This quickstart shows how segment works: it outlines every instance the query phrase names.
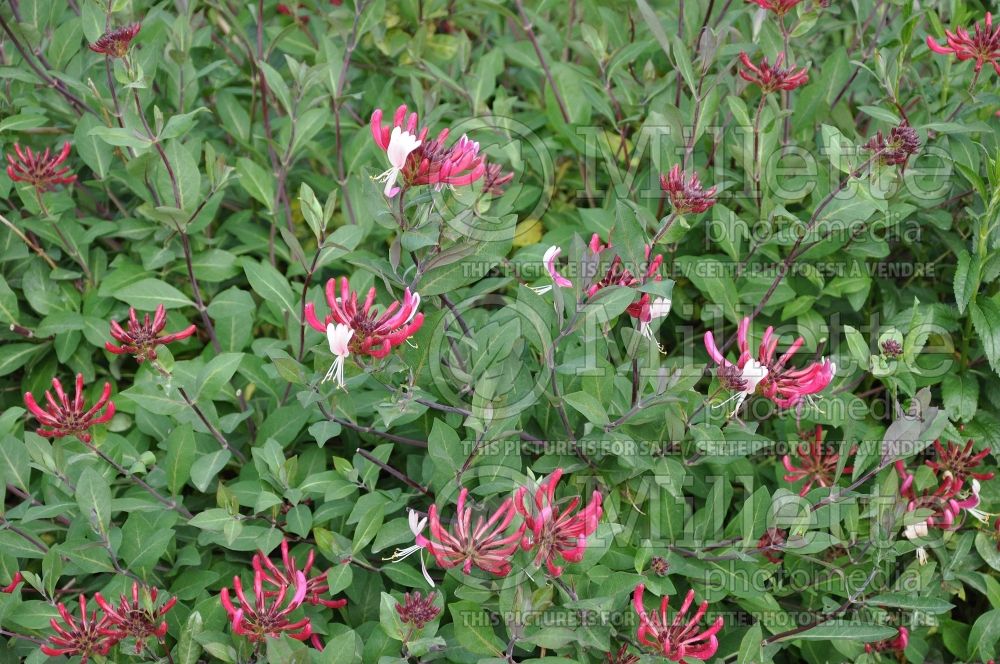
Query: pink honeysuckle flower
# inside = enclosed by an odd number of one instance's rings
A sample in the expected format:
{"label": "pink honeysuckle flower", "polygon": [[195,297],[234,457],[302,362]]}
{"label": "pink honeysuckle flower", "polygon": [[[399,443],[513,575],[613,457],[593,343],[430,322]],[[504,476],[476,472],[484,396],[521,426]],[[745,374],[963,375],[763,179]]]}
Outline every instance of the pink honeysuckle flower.
{"label": "pink honeysuckle flower", "polygon": [[502,195],[504,191],[503,187],[513,180],[514,172],[504,172],[500,164],[488,163],[483,178],[483,191],[488,194],[494,196],[498,196]]}
{"label": "pink honeysuckle flower", "polygon": [[949,474],[963,481],[972,478],[982,481],[986,481],[994,478],[994,471],[978,472],[973,471],[992,450],[988,447],[976,453],[973,449],[973,440],[969,439],[964,448],[952,442],[948,442],[947,450],[942,446],[939,440],[934,440],[934,447],[937,454],[937,461],[928,460],[924,463],[937,474]]}
{"label": "pink honeysuckle flower", "polygon": [[146,640],[153,638],[162,641],[166,634],[168,627],[166,621],[162,619],[176,603],[176,597],[170,599],[156,609],[158,589],[154,587],[148,588],[148,603],[140,601],[140,584],[134,581],[130,600],[122,594],[117,607],[104,599],[100,593],[95,593],[94,599],[104,612],[108,625],[101,630],[102,634],[114,638],[116,642],[130,637],[135,639],[135,651],[137,655],[142,651]]}
{"label": "pink honeysuckle flower", "polygon": [[106,342],[105,347],[108,351],[117,354],[132,354],[140,364],[146,360],[155,360],[157,356],[155,349],[157,345],[163,345],[176,341],[186,339],[195,333],[197,327],[193,325],[175,333],[160,336],[166,324],[166,314],[164,306],[160,304],[156,309],[152,320],[147,312],[141,323],[134,308],[130,308],[127,328],[123,329],[119,323],[113,320],[110,322],[111,336],[121,344],[116,346],[110,342]]}
{"label": "pink honeysuckle flower", "polygon": [[331,367],[322,382],[333,379],[340,388],[345,387],[344,374],[344,364],[350,353],[349,343],[354,334],[354,330],[345,324],[337,324],[329,323],[326,329],[329,347],[335,358]]}
{"label": "pink honeysuckle flower", "polygon": [[516,514],[512,500],[508,498],[486,519],[479,515],[473,527],[472,522],[473,506],[466,506],[468,490],[463,487],[458,497],[456,515],[450,532],[442,528],[436,505],[431,505],[428,515],[430,527],[430,539],[418,533],[415,542],[431,554],[439,566],[446,569],[460,566],[465,574],[470,574],[473,566],[499,576],[506,576],[511,568],[510,560],[517,549],[525,528],[524,523],[512,534],[506,536],[505,532]]}
{"label": "pink honeysuckle flower", "polygon": [[423,597],[418,590],[411,593],[405,593],[403,602],[396,602],[396,610],[402,623],[407,624],[418,630],[434,620],[442,610],[434,604],[436,592],[431,592]]}
{"label": "pink honeysuckle flower", "polygon": [[946,55],[955,55],[960,61],[975,60],[975,72],[979,73],[985,64],[991,64],[996,72],[1000,75],[1000,25],[994,31],[991,13],[987,12],[982,24],[976,24],[972,35],[964,28],[958,28],[953,32],[949,30],[945,31],[946,45],[940,45],[931,37],[927,35],[926,42],[928,47],[935,53]]}
{"label": "pink honeysuckle flower", "polygon": [[[284,579],[272,590],[265,590],[264,584],[273,585],[272,581],[275,577],[268,578],[261,569],[254,569],[253,603],[245,596],[240,577],[236,575],[233,580],[233,588],[239,603],[238,607],[231,601],[229,588],[222,588],[220,600],[229,618],[233,632],[255,642],[261,642],[268,638],[279,638],[283,633],[296,640],[304,641],[310,638],[312,631],[310,619],[305,617],[294,622],[289,616],[304,603],[309,592],[307,579],[301,571],[294,572],[289,583]],[[288,599],[289,588],[293,592]]]}
{"label": "pink honeysuckle flower", "polygon": [[674,165],[668,173],[660,175],[661,189],[666,192],[675,213],[681,215],[704,212],[713,206],[716,201],[717,186],[704,190],[697,173],[688,173],[681,170],[680,165]]}
{"label": "pink honeysuckle flower", "polygon": [[[899,165],[905,168],[909,158],[919,152],[921,145],[917,131],[905,122],[893,128],[885,136],[881,131],[877,131],[875,136],[862,146],[875,154],[880,163],[888,165]],[[898,348],[899,353],[887,353],[890,357],[900,355],[902,349]],[[894,340],[887,340],[895,344],[900,345]],[[889,349],[895,351],[895,347]]]}
{"label": "pink honeysuckle flower", "polygon": [[[782,461],[787,472],[784,476],[785,481],[794,483],[806,479],[805,483],[799,492],[799,496],[805,496],[815,483],[822,487],[829,487],[833,485],[839,459],[839,453],[827,450],[823,444],[823,431],[821,425],[816,425],[814,438],[810,443],[796,446],[796,450],[799,466],[793,465],[790,455],[784,455]],[[853,467],[845,466],[844,473],[853,472]]]}
{"label": "pink honeysuckle flower", "polygon": [[[545,253],[543,257],[543,263],[553,282],[556,286],[565,288],[572,287],[572,282],[560,274],[556,267],[555,262],[561,254],[562,249],[557,246],[551,246]],[[546,292],[552,288],[551,285],[539,290]]]}
{"label": "pink honeysuckle flower", "polygon": [[764,95],[778,91],[791,91],[805,84],[808,80],[807,68],[797,70],[793,67],[783,69],[784,53],[777,54],[773,67],[766,58],[763,58],[759,65],[755,65],[750,59],[747,53],[741,51],[739,57],[744,66],[738,73],[745,81],[756,84]]}
{"label": "pink honeysuckle flower", "polygon": [[49,148],[43,153],[35,153],[28,147],[23,148],[18,144],[14,143],[14,151],[16,155],[6,154],[8,165],[6,170],[8,175],[13,181],[31,183],[40,193],[49,191],[59,184],[70,184],[78,178],[75,174],[67,175],[70,171],[70,166],[60,167],[67,158],[71,150],[71,144],[66,141],[58,155],[52,155]]}
{"label": "pink honeysuckle flower", "polygon": [[[601,290],[609,286],[618,286],[636,288],[648,281],[661,282],[663,277],[659,272],[664,256],[658,255],[650,261],[651,246],[647,245],[644,250],[647,263],[644,277],[636,278],[629,269],[624,266],[620,256],[614,256],[600,280],[593,281],[584,289],[587,297],[592,298]],[[649,339],[652,335],[650,325],[652,321],[668,315],[671,307],[671,299],[663,297],[652,298],[649,293],[640,293],[639,298],[626,309],[626,313],[639,321],[639,331]],[[561,248],[552,245],[544,254],[543,263],[555,286],[566,288],[573,286],[572,281],[559,273],[556,262],[561,253]],[[599,235],[594,233],[588,245],[592,255],[599,259],[602,253],[611,248],[611,243],[603,244]],[[553,285],[549,285],[533,288],[536,293],[543,294],[552,290]]]}
{"label": "pink honeysuckle flower", "polygon": [[428,522],[428,517],[421,517],[419,513],[414,510],[410,509],[408,515],[408,522],[411,532],[414,536],[416,543],[403,549],[396,549],[391,556],[382,559],[388,561],[397,562],[402,560],[419,551],[421,562],[421,570],[425,579],[432,588],[436,586],[426,567],[426,562],[423,554],[425,547],[419,542],[426,541],[422,534]]}
{"label": "pink honeysuckle flower", "polygon": [[[47,405],[45,409],[41,409],[30,391],[25,393],[24,400],[27,408],[42,426],[37,431],[38,435],[48,438],[57,438],[73,435],[88,444],[92,438],[88,431],[91,427],[110,421],[115,413],[114,403],[110,401],[111,385],[106,382],[101,395],[93,407],[85,410],[83,374],[76,374],[76,392],[74,400],[70,401],[58,378],[51,379],[56,398],[47,390],[45,394]],[[97,414],[104,408],[103,414]]]}
{"label": "pink honeysuckle flower", "polygon": [[728,388],[739,390],[735,396],[738,400],[737,409],[747,395],[756,393],[769,399],[781,408],[791,408],[808,396],[819,393],[829,385],[835,374],[835,365],[827,359],[812,363],[802,369],[786,369],[786,365],[805,341],[800,336],[779,358],[775,357],[778,340],[770,326],[765,331],[755,359],[751,355],[748,340],[750,318],[746,317],[740,322],[737,338],[740,354],[735,366],[725,359],[716,345],[711,331],[706,332],[704,339],[706,349],[713,360],[720,367],[719,377]]}
{"label": "pink honeysuckle flower", "polygon": [[633,592],[633,607],[639,618],[637,637],[639,643],[661,656],[675,662],[683,662],[687,659],[706,660],[714,655],[719,646],[716,634],[723,628],[724,620],[721,615],[703,632],[699,624],[708,607],[707,601],[702,602],[693,616],[688,621],[687,614],[694,601],[694,590],[689,590],[681,607],[671,621],[668,615],[669,597],[662,597],[659,612],[647,613],[643,604],[644,584],[638,584]]}
{"label": "pink honeysuckle flower", "polygon": [[[980,520],[988,520],[987,515],[977,509],[980,501],[978,480],[972,479],[972,492],[964,498],[960,497],[964,482],[960,479],[947,473],[941,475],[939,485],[932,491],[928,489],[918,494],[914,486],[915,476],[907,471],[902,461],[895,462],[895,468],[902,481],[900,488],[900,495],[907,500],[906,513],[912,513],[919,509],[925,509],[933,512],[925,520],[918,523],[912,523],[904,528],[904,536],[911,541],[922,539],[927,536],[931,527],[952,530],[958,527],[956,523],[963,509]],[[918,546],[917,551],[918,560],[923,565],[927,560],[927,554],[922,546]]]}
{"label": "pink honeysuckle flower", "polygon": [[342,277],[340,284],[340,296],[337,295],[335,278],[327,282],[325,290],[326,299],[331,312],[321,321],[317,318],[314,303],[306,303],[304,310],[306,322],[317,331],[327,335],[329,324],[344,325],[353,330],[353,335],[346,341],[349,351],[378,359],[387,356],[392,349],[401,344],[419,330],[424,320],[423,314],[417,312],[420,302],[420,295],[406,290],[402,301],[392,302],[380,316],[377,306],[373,308],[376,292],[375,287],[371,288],[362,306],[358,306],[358,292],[350,290],[348,278]]}
{"label": "pink honeysuckle flower", "polygon": [[110,619],[105,615],[99,615],[97,610],[88,615],[86,597],[82,593],[79,597],[80,611],[80,619],[75,619],[63,603],[57,603],[56,608],[62,620],[62,624],[54,618],[49,622],[56,633],[48,637],[48,642],[40,646],[41,651],[50,657],[69,656],[81,656],[81,664],[86,664],[93,655],[106,656],[119,640],[109,634]]}
{"label": "pink honeysuckle flower", "polygon": [[530,489],[524,486],[517,488],[514,499],[514,508],[525,520],[526,530],[521,541],[522,549],[526,551],[536,550],[535,564],[540,566],[544,562],[550,574],[555,578],[561,575],[563,567],[555,564],[558,556],[569,562],[581,562],[586,549],[587,538],[595,532],[602,513],[602,498],[600,492],[593,491],[591,501],[584,509],[574,514],[581,501],[580,496],[569,499],[567,504],[560,507],[555,498],[556,487],[563,473],[559,467],[532,491],[532,500],[524,501]]}
{"label": "pink honeysuckle flower", "polygon": [[747,1],[775,14],[780,17],[786,14],[799,4],[803,0],[747,0]]}
{"label": "pink honeysuckle flower", "polygon": [[272,586],[273,590],[264,589],[265,597],[275,597],[282,587],[293,586],[300,571],[306,579],[306,594],[303,603],[334,609],[341,608],[347,605],[347,600],[342,599],[336,600],[322,598],[330,589],[327,581],[328,571],[314,576],[309,576],[315,561],[315,552],[310,548],[305,564],[300,570],[294,557],[290,555],[288,541],[286,537],[281,543],[280,548],[283,568],[278,568],[263,551],[258,551],[251,560],[254,572],[262,575],[264,583]]}
{"label": "pink honeysuckle flower", "polygon": [[103,54],[109,57],[123,58],[128,52],[132,41],[141,29],[141,24],[134,24],[132,25],[123,27],[108,31],[99,38],[95,43],[89,44],[89,48],[96,53]]}
{"label": "pink honeysuckle flower", "polygon": [[604,660],[605,664],[638,664],[640,660],[640,657],[628,651],[629,644],[626,643],[621,645],[616,652],[606,652]]}
{"label": "pink honeysuckle flower", "polygon": [[[449,147],[445,145],[450,129],[444,128],[436,138],[427,140],[428,127],[418,127],[417,113],[407,114],[406,104],[397,108],[391,125],[382,123],[383,111],[377,108],[371,116],[370,127],[375,143],[387,153],[391,168],[376,179],[386,182],[385,195],[392,198],[402,190],[394,185],[398,177],[402,177],[403,189],[423,185],[433,185],[437,191],[446,186],[452,187],[469,185],[483,177],[487,172],[487,164],[484,156],[479,154],[479,144],[463,135],[459,140]],[[490,171],[491,179],[489,188],[495,190],[510,179],[496,170]]]}
{"label": "pink honeysuckle flower", "polygon": [[9,594],[14,592],[18,585],[22,583],[24,579],[20,571],[17,571],[13,576],[11,582],[6,586],[0,588],[0,592]]}
{"label": "pink honeysuckle flower", "polygon": [[908,645],[909,630],[902,626],[898,628],[898,633],[896,637],[873,643],[867,643],[865,646],[865,653],[881,652],[889,650],[901,655]]}

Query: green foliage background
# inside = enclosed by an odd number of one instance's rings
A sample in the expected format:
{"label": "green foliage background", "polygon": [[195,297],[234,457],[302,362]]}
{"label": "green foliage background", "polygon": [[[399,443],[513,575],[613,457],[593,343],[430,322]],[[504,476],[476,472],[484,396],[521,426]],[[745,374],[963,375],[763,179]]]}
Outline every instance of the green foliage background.
{"label": "green foliage background", "polygon": [[[448,516],[461,485],[492,506],[529,478],[565,468],[564,496],[602,492],[606,514],[584,557],[555,584],[522,553],[510,582],[433,568],[443,612],[409,648],[410,661],[599,661],[636,637],[630,592],[641,581],[655,595],[695,592],[726,618],[717,662],[875,661],[862,647],[910,626],[909,661],[985,661],[996,656],[1000,627],[997,531],[972,519],[942,537],[922,567],[904,537],[896,474],[881,455],[896,409],[925,387],[942,415],[904,434],[909,463],[935,437],[1000,447],[1000,232],[997,77],[988,64],[974,86],[972,64],[930,53],[924,39],[981,20],[984,6],[964,1],[855,0],[823,8],[808,0],[787,15],[793,63],[808,68],[808,85],[765,102],[736,75],[740,50],[771,60],[784,46],[778,22],[743,0],[666,2],[493,2],[304,0],[287,15],[267,1],[11,0],[0,5],[0,148],[74,146],[68,162],[80,180],[45,195],[43,211],[33,189],[0,174],[0,258],[0,475],[8,487],[0,527],[0,582],[23,570],[29,584],[0,599],[0,661],[46,661],[28,637],[44,638],[58,602],[96,591],[115,597],[137,576],[180,600],[168,617],[173,662],[252,661],[255,651],[230,631],[217,595],[257,549],[272,551],[284,536],[315,551],[345,609],[307,611],[327,647],[322,653],[288,639],[272,640],[255,656],[272,662],[395,662],[406,654],[393,607],[404,591],[427,588],[416,556],[393,564],[382,559],[412,541],[405,510],[437,504]],[[549,283],[539,264],[546,247],[559,244],[574,265],[592,234],[612,232],[623,255],[636,257],[665,217],[657,176],[679,162],[721,192],[711,211],[678,219],[661,245],[670,278],[653,288],[673,300],[673,312],[654,327],[662,354],[622,314],[635,293],[616,288],[578,312],[575,290],[540,296],[526,286]],[[802,413],[749,412],[740,423],[724,418],[701,339],[707,329],[724,338],[759,305],[754,340],[768,323],[838,363],[835,383]],[[467,134],[516,177],[501,198],[481,197],[479,188],[410,191],[399,211],[371,178],[387,166],[366,125],[374,108],[390,113],[402,102],[420,113],[422,125]],[[345,274],[359,292],[375,285],[383,307],[409,285],[423,295],[421,332],[385,360],[348,365],[348,391],[319,382],[332,360],[323,339],[301,321],[304,301],[322,303],[322,284]],[[819,423],[845,456],[857,444],[850,481],[882,467],[857,493],[781,522],[809,545],[788,548],[779,567],[752,553],[779,505],[799,490],[783,480],[779,455]],[[21,400],[79,372],[86,376],[91,401],[110,380],[119,415],[95,432],[95,444],[118,468],[69,437],[51,442],[38,436]],[[164,304],[170,332],[197,323],[199,334],[159,352],[170,377],[103,350],[110,322]],[[818,203],[865,159],[856,148],[901,122],[905,113],[924,145],[905,170],[881,166],[809,223]],[[128,67],[86,49],[105,29],[141,21]],[[765,156],[759,205],[752,192],[754,111]],[[775,271],[803,235],[808,249],[769,297]],[[884,334],[903,340],[903,357],[889,361],[879,350]],[[983,510],[1000,509],[1000,483],[983,482]],[[53,269],[10,228],[34,237],[58,265]],[[667,558],[669,576],[649,572],[652,556]],[[805,499],[814,505],[831,491],[817,487]],[[108,661],[132,661],[124,645]],[[786,124],[791,151],[779,160]]]}

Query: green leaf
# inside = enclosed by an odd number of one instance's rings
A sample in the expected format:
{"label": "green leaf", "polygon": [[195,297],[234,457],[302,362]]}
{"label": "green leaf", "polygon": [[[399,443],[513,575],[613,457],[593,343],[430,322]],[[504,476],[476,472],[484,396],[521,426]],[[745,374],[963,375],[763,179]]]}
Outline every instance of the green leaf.
{"label": "green leaf", "polygon": [[1000,639],[1000,609],[993,609],[982,614],[976,619],[969,636],[969,643],[972,647],[969,657],[974,660],[984,660],[993,658],[996,654],[996,647]]}
{"label": "green leaf", "polygon": [[244,353],[220,353],[204,366],[199,373],[192,398],[196,403],[203,398],[212,399],[218,398],[224,387],[229,384],[244,357]]}
{"label": "green leaf", "polygon": [[111,493],[110,486],[105,477],[92,468],[86,468],[81,475],[76,486],[76,500],[82,515],[98,532],[107,534],[111,521]]}
{"label": "green leaf", "polygon": [[40,127],[48,121],[46,117],[42,115],[20,113],[6,117],[0,123],[0,133],[7,131],[18,131]]}
{"label": "green leaf", "polygon": [[493,631],[491,617],[482,609],[479,603],[468,601],[459,601],[448,604],[448,608],[455,626],[455,633],[460,645],[473,654],[495,657],[502,657],[504,652],[504,645]]}
{"label": "green leaf", "polygon": [[177,664],[197,664],[202,648],[197,639],[198,635],[203,631],[203,621],[199,611],[194,611],[189,615],[185,625],[181,632],[174,654],[174,659]]}
{"label": "green leaf", "polygon": [[231,453],[225,450],[221,450],[200,457],[197,462],[192,466],[191,473],[191,481],[199,491],[203,492],[207,491],[209,485],[221,469],[222,470],[231,458]]}
{"label": "green leaf", "polygon": [[168,120],[166,125],[158,138],[162,141],[183,136],[193,127],[197,120],[197,115],[202,112],[210,112],[207,107],[201,106],[190,112],[173,116]]}
{"label": "green leaf", "polygon": [[970,313],[975,330],[980,338],[984,353],[994,371],[1000,374],[1000,306],[994,298],[982,298],[969,304]]}
{"label": "green leaf", "polygon": [[0,277],[0,322],[14,324],[18,322],[19,311],[17,295],[9,286],[7,282],[1,274]]}
{"label": "green leaf", "polygon": [[8,435],[0,440],[0,478],[4,483],[13,485],[25,491],[29,491],[29,485],[31,472],[30,459],[27,451],[23,443],[12,436]]}
{"label": "green leaf", "polygon": [[269,213],[273,211],[275,184],[274,175],[246,157],[240,157],[237,162],[236,170],[241,185],[252,197],[263,205]]}
{"label": "green leaf", "polygon": [[977,411],[979,395],[979,381],[976,375],[970,372],[947,373],[941,384],[943,401],[944,405],[953,421],[960,421],[969,422],[974,418]]}
{"label": "green leaf", "polygon": [[972,256],[964,249],[959,252],[957,266],[953,284],[956,302],[960,314],[964,314],[966,307],[974,300],[980,284],[982,262],[980,255]]}
{"label": "green leaf", "polygon": [[4,351],[0,356],[0,376],[4,376],[14,372],[28,362],[32,357],[45,349],[45,347],[37,344],[25,343],[5,343],[4,347]]}
{"label": "green leaf", "polygon": [[955,606],[943,599],[928,597],[922,597],[899,593],[886,593],[867,598],[864,603],[870,606],[898,608],[933,614],[940,614],[948,611]]}
{"label": "green leaf", "polygon": [[160,303],[167,309],[180,308],[195,305],[190,299],[176,288],[160,280],[152,278],[146,278],[117,290],[112,294],[118,299],[123,301],[142,312],[153,312]]}
{"label": "green leaf", "polygon": [[139,150],[145,150],[151,147],[152,143],[147,136],[141,135],[131,129],[98,125],[90,129],[87,133],[88,136],[99,138],[108,145],[118,147],[124,147]]}
{"label": "green leaf", "polygon": [[264,299],[278,306],[279,310],[292,316],[298,321],[298,315],[295,303],[295,298],[290,285],[284,276],[268,263],[254,261],[250,259],[244,259],[243,268],[253,290]]}
{"label": "green leaf", "polygon": [[590,423],[602,425],[607,424],[609,420],[606,410],[600,401],[592,395],[582,391],[579,391],[563,395],[563,400],[573,408],[585,416]]}
{"label": "green leaf", "polygon": [[185,424],[180,424],[173,429],[165,442],[167,453],[162,463],[162,467],[167,477],[167,485],[173,495],[177,495],[188,480],[196,453],[196,448],[192,426]]}
{"label": "green leaf", "polygon": [[793,637],[798,640],[826,641],[843,639],[853,641],[872,642],[894,637],[898,631],[895,627],[840,620],[835,620],[816,626]]}
{"label": "green leaf", "polygon": [[374,539],[383,524],[385,512],[383,504],[379,503],[372,506],[361,518],[355,531],[352,550],[354,554],[358,553],[369,543]]}
{"label": "green leaf", "polygon": [[893,111],[880,107],[875,106],[861,105],[858,110],[873,118],[887,123],[894,126],[899,125],[902,119]]}
{"label": "green leaf", "polygon": [[761,642],[763,638],[762,627],[760,622],[756,622],[744,636],[741,641],[737,660],[737,664],[758,664],[764,660],[762,654],[762,646]]}

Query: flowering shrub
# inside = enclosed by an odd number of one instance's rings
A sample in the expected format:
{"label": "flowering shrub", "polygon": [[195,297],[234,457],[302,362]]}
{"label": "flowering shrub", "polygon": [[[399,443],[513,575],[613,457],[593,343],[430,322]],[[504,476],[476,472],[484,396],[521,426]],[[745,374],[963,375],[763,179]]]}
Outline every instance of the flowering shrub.
{"label": "flowering shrub", "polygon": [[0,1],[0,408],[0,662],[334,663],[693,662],[989,662],[1000,654],[1000,482],[996,478],[1000,400],[1000,30],[980,0],[701,0],[606,2],[307,0],[290,2]]}

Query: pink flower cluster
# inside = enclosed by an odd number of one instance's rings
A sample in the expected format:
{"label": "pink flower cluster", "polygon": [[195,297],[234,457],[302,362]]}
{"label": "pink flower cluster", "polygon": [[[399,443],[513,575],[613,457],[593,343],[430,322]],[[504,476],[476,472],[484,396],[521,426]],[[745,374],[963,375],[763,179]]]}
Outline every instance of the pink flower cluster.
{"label": "pink flower cluster", "polygon": [[720,379],[725,387],[736,392],[737,408],[748,395],[757,394],[769,399],[781,408],[792,408],[808,396],[819,393],[827,387],[835,375],[835,366],[828,358],[813,362],[800,369],[791,369],[786,366],[804,342],[802,337],[797,338],[780,357],[776,357],[778,339],[770,325],[765,331],[755,357],[751,352],[748,335],[751,318],[745,317],[738,326],[737,339],[739,355],[735,364],[726,359],[716,345],[712,331],[706,332],[704,338],[705,347],[713,361],[718,365]]}
{"label": "pink flower cluster", "polygon": [[315,554],[311,549],[305,564],[300,570],[294,557],[290,555],[287,540],[283,540],[280,546],[283,568],[276,566],[263,551],[258,551],[250,562],[253,570],[253,595],[248,599],[239,576],[233,577],[233,589],[237,602],[233,603],[229,588],[222,588],[220,600],[228,616],[234,633],[245,637],[252,642],[261,642],[269,638],[280,638],[283,633],[299,641],[309,640],[320,651],[323,647],[317,635],[312,632],[311,620],[307,617],[295,618],[291,615],[306,604],[335,609],[347,605],[347,600],[331,600],[321,597],[329,591],[326,572],[310,577],[309,573],[313,567]]}
{"label": "pink flower cluster", "polygon": [[[386,183],[384,192],[387,197],[393,197],[400,192],[415,186],[432,185],[438,190],[446,186],[453,187],[471,185],[489,172],[486,157],[480,153],[480,145],[464,135],[452,145],[447,145],[450,129],[444,128],[435,138],[428,140],[429,127],[418,126],[418,115],[414,112],[407,114],[407,107],[404,103],[397,108],[391,124],[382,123],[383,111],[377,108],[371,116],[370,127],[375,142],[388,156],[390,169],[377,178]],[[491,169],[488,189],[495,192],[512,178],[512,174],[502,175],[498,169]],[[402,188],[396,186],[398,176],[402,177]]]}
{"label": "pink flower cluster", "polygon": [[[816,425],[813,440],[808,444],[798,445],[795,450],[798,456],[799,466],[795,466],[790,455],[784,455],[782,459],[783,466],[787,472],[784,476],[785,481],[792,482],[807,480],[798,493],[801,497],[808,494],[814,483],[822,487],[829,487],[833,484],[840,457],[838,453],[830,451],[823,445],[823,431],[821,425]],[[853,467],[845,466],[842,472],[847,473],[853,472]]]}
{"label": "pink flower cluster", "polygon": [[[556,487],[563,474],[562,469],[557,469],[536,487],[522,486],[516,490],[513,500],[508,497],[487,519],[480,515],[473,526],[473,507],[466,504],[468,490],[463,488],[458,496],[456,517],[450,530],[443,528],[436,505],[431,505],[429,512],[430,538],[416,533],[416,544],[429,552],[440,567],[447,569],[460,566],[466,575],[475,567],[499,576],[505,576],[511,571],[511,559],[519,547],[525,551],[536,551],[535,564],[544,564],[553,577],[559,577],[564,569],[557,562],[580,562],[585,552],[588,538],[596,529],[602,513],[601,494],[594,490],[590,503],[583,510],[577,510],[582,500],[577,496],[564,505],[555,499]],[[518,513],[524,521],[511,533],[506,532]]]}
{"label": "pink flower cluster", "polygon": [[941,45],[928,35],[926,41],[927,45],[933,52],[944,55],[955,55],[959,61],[973,60],[975,64],[975,73],[979,73],[985,64],[990,64],[1000,75],[1000,27],[993,28],[992,16],[990,12],[986,12],[983,24],[976,24],[972,35],[964,28],[959,27],[953,31],[945,30],[946,45]]}
{"label": "pink flower cluster", "polygon": [[132,586],[131,600],[122,594],[117,605],[108,602],[98,593],[93,597],[100,609],[88,612],[86,595],[81,594],[78,598],[80,608],[79,617],[74,617],[63,602],[56,605],[61,621],[53,618],[49,623],[55,632],[40,649],[45,654],[52,657],[65,656],[79,656],[83,664],[96,655],[106,656],[115,645],[127,638],[135,638],[135,653],[141,652],[147,639],[163,640],[167,632],[167,624],[163,619],[177,601],[173,598],[157,606],[158,589],[141,587],[137,581]]}
{"label": "pink flower cluster", "polygon": [[708,607],[708,602],[704,601],[699,605],[694,615],[688,618],[688,612],[693,604],[695,595],[694,590],[689,590],[680,608],[671,620],[668,613],[669,597],[662,597],[659,611],[648,614],[643,604],[644,584],[640,584],[635,587],[633,594],[633,607],[639,618],[637,637],[639,643],[648,648],[654,653],[674,662],[683,662],[688,658],[706,660],[714,655],[718,648],[717,633],[723,628],[724,620],[721,615],[706,629],[701,629],[700,622]]}
{"label": "pink flower cluster", "polygon": [[[583,288],[587,297],[592,298],[603,289],[612,286],[636,288],[650,281],[657,282],[663,280],[659,272],[663,259],[663,255],[657,255],[650,260],[652,247],[646,244],[645,251],[646,265],[642,277],[636,277],[629,268],[624,265],[620,256],[614,255],[600,279],[591,282]],[[671,303],[667,298],[652,298],[649,293],[640,293],[637,298],[625,311],[628,315],[640,321],[640,326],[646,335],[650,321],[668,315]],[[561,254],[561,249],[557,246],[552,246],[544,254],[543,263],[554,285],[563,288],[569,288],[573,286],[572,282],[561,274],[556,266],[556,262]],[[599,235],[594,233],[589,243],[591,258],[599,262],[611,247],[611,243],[603,244]],[[553,286],[545,286],[535,290],[540,293],[548,292]]]}

